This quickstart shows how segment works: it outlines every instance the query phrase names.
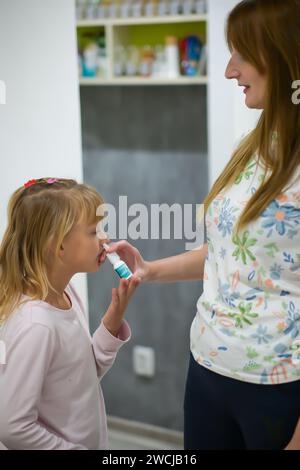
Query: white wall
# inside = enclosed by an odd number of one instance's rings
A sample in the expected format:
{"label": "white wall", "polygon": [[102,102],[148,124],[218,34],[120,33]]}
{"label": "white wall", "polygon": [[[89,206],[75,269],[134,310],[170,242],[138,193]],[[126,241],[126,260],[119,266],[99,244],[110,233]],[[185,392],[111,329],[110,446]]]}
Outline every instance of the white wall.
{"label": "white wall", "polygon": [[238,142],[241,140],[242,136],[254,127],[260,112],[255,110],[249,110],[244,103],[245,99],[241,88],[237,87],[237,80],[227,80],[224,75],[226,67],[230,56],[225,39],[225,29],[226,19],[230,10],[240,1],[234,0],[208,0],[209,6],[208,12],[209,16],[208,26],[209,70],[208,101],[208,114],[209,176],[210,186],[211,186],[229,160],[232,153]]}
{"label": "white wall", "polygon": [[[0,237],[6,225],[6,209],[8,198],[13,191],[29,179],[45,176],[71,177],[82,181],[82,168],[79,93],[77,73],[77,55],[74,0],[0,0],[0,79],[6,83],[6,105],[0,105]],[[87,306],[86,275],[77,275],[75,282]]]}

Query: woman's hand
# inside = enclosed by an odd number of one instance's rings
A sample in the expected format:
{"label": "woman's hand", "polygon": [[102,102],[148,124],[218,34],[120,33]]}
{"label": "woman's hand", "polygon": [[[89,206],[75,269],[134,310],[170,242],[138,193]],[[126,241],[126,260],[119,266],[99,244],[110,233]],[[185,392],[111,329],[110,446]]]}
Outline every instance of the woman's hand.
{"label": "woman's hand", "polygon": [[134,293],[140,282],[140,279],[135,275],[128,280],[122,279],[120,280],[118,288],[112,288],[112,299],[110,304],[102,320],[104,325],[109,332],[113,335],[117,337],[120,329],[123,322],[124,315],[129,301]]}
{"label": "woman's hand", "polygon": [[136,276],[143,282],[148,280],[150,269],[150,263],[145,261],[138,250],[125,240],[123,240],[118,242],[110,244],[107,253],[117,252],[120,257],[128,266],[134,275]]}

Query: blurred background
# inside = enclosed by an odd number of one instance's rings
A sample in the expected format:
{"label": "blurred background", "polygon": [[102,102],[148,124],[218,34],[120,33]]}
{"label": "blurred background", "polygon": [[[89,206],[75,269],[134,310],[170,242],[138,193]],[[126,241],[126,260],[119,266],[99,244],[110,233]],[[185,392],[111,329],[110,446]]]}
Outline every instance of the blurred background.
{"label": "blurred background", "polygon": [[[6,207],[10,194],[27,180],[44,176],[71,177],[95,186],[107,202],[118,207],[120,196],[127,196],[128,205],[141,203],[150,208],[151,204],[201,204],[209,189],[224,167],[237,143],[255,124],[259,114],[246,108],[241,89],[223,77],[229,56],[224,33],[227,14],[238,1],[233,0],[46,0],[0,0],[0,157],[1,161],[0,210],[0,236],[6,226]],[[117,448],[156,448],[182,445],[184,387],[189,357],[189,329],[196,310],[196,302],[202,291],[202,284],[198,282],[143,286],[138,291],[128,309],[127,317],[132,329],[132,339],[120,352],[114,366],[102,381],[111,435],[111,446]],[[74,281],[89,311],[91,333],[96,329],[110,301],[111,289],[119,281],[108,262],[97,274],[76,276]],[[127,240],[134,244],[148,260],[174,255],[185,251],[185,240],[172,239]],[[124,434],[136,434],[140,442],[124,438]],[[150,439],[147,444],[141,440],[143,435]]]}

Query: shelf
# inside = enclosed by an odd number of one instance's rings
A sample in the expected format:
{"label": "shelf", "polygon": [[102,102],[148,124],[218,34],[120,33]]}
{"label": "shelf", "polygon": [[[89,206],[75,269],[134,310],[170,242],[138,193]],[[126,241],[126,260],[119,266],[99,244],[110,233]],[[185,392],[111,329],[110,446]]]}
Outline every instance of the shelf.
{"label": "shelf", "polygon": [[142,86],[161,85],[205,85],[209,82],[207,77],[180,77],[176,79],[151,78],[135,77],[125,77],[115,78],[108,80],[96,78],[92,78],[80,77],[79,82],[81,86],[96,86],[125,85],[138,85]]}
{"label": "shelf", "polygon": [[152,46],[159,44],[163,44],[166,36],[174,35],[178,38],[187,36],[191,34],[201,37],[206,37],[206,25],[208,18],[208,14],[192,14],[190,15],[170,15],[149,17],[145,16],[140,17],[112,18],[84,19],[77,22],[77,28],[78,38],[83,38],[87,30],[97,35],[97,30],[101,29],[101,33],[105,35],[107,56],[107,79],[103,79],[96,77],[80,77],[79,82],[81,86],[96,86],[129,85],[144,86],[167,85],[181,85],[185,86],[194,85],[207,85],[208,81],[208,77],[204,76],[190,77],[186,76],[182,76],[176,79],[146,77],[136,76],[132,77],[128,76],[114,77],[115,48],[120,45],[125,47],[129,45],[133,45],[139,48],[146,44]]}
{"label": "shelf", "polygon": [[107,18],[89,19],[77,20],[77,27],[85,27],[108,26],[120,26],[139,25],[152,24],[181,23],[198,22],[202,22],[207,21],[209,15],[205,14],[197,15],[196,13],[192,15],[179,15],[173,16],[169,15],[161,16],[149,17],[143,16],[139,17],[117,18]]}

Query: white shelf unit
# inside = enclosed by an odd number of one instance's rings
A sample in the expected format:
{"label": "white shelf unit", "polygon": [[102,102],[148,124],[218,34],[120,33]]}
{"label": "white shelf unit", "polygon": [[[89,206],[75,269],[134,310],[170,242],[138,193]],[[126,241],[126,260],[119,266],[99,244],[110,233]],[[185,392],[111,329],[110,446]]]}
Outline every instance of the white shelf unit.
{"label": "white shelf unit", "polygon": [[181,76],[175,79],[150,77],[139,77],[141,76],[129,77],[124,76],[120,77],[114,77],[114,50],[116,45],[126,45],[130,44],[130,33],[132,29],[137,26],[144,26],[148,27],[162,25],[190,25],[192,33],[194,27],[205,24],[206,30],[206,45],[208,36],[207,32],[208,14],[194,14],[187,15],[144,17],[135,18],[131,17],[127,18],[112,18],[90,19],[77,20],[77,29],[82,28],[86,30],[89,28],[98,28],[104,32],[106,40],[106,48],[108,64],[108,75],[106,79],[95,77],[91,78],[87,77],[80,77],[79,80],[80,85],[85,86],[132,85],[204,85],[208,83],[208,76],[196,76],[192,77],[186,76]]}

